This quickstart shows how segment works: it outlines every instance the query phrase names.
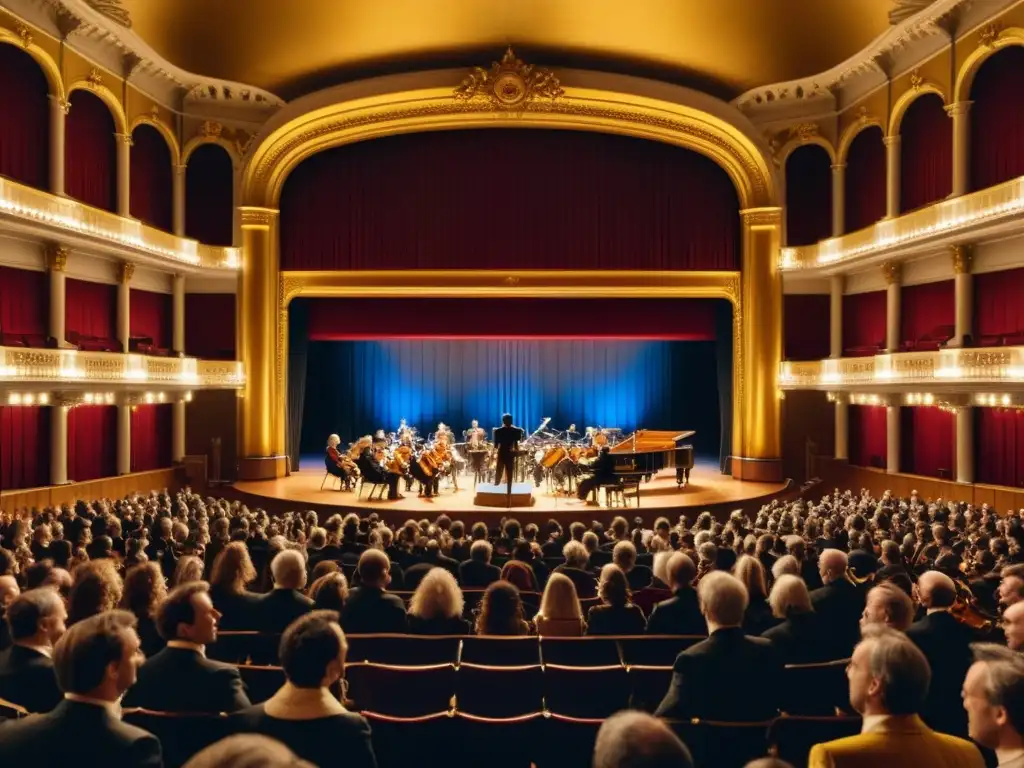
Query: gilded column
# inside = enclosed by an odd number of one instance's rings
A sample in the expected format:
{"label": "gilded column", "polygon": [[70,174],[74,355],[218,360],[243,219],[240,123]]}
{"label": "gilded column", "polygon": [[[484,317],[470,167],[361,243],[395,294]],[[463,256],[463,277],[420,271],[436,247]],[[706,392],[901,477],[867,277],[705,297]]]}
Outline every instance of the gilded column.
{"label": "gilded column", "polygon": [[118,269],[117,304],[117,328],[118,340],[124,353],[129,352],[130,327],[130,283],[134,273],[135,265],[130,262],[122,262]]}
{"label": "gilded column", "polygon": [[131,472],[131,406],[127,401],[123,401],[117,405],[117,435],[116,458],[116,471],[118,475],[125,475]]}
{"label": "gilded column", "polygon": [[64,196],[65,180],[65,133],[66,117],[70,109],[70,102],[51,95],[49,99],[50,103],[49,122],[49,190],[53,195]]}
{"label": "gilded column", "polygon": [[171,458],[173,462],[179,463],[184,460],[186,449],[186,403],[183,395],[179,395],[172,404],[172,448]]}
{"label": "gilded column", "polygon": [[49,310],[48,335],[55,340],[58,347],[66,347],[65,321],[66,315],[66,269],[68,254],[68,249],[61,245],[54,243],[45,245],[45,255],[49,278]]}
{"label": "gilded column", "polygon": [[849,406],[844,396],[840,394],[837,396],[834,404],[835,408],[835,435],[834,458],[842,460],[848,460],[849,456],[849,421],[848,417],[849,413]]}
{"label": "gilded column", "polygon": [[843,310],[844,276],[840,274],[830,276],[830,357],[835,358],[843,357]]}
{"label": "gilded column", "polygon": [[55,394],[51,403],[50,422],[50,485],[65,485],[68,481],[68,414],[71,406],[59,395]]}
{"label": "gilded column", "polygon": [[832,237],[838,237],[844,234],[845,222],[845,163],[831,165],[832,173]]}
{"label": "gilded column", "polygon": [[886,437],[887,459],[887,472],[892,473],[898,473],[900,469],[900,406],[896,405],[886,406]]}
{"label": "gilded column", "polygon": [[181,237],[185,237],[185,205],[186,165],[175,165],[173,169],[172,184],[172,222],[173,234]]}
{"label": "gilded column", "polygon": [[886,218],[893,218],[900,215],[900,194],[901,158],[900,135],[885,136],[884,141],[886,152]]}
{"label": "gilded column", "polygon": [[116,159],[117,177],[117,213],[121,216],[130,217],[130,149],[132,145],[132,139],[130,134],[115,133],[117,149]]}
{"label": "gilded column", "polygon": [[955,335],[949,346],[967,346],[966,338],[973,335],[973,292],[972,255],[968,246],[964,245],[954,245],[950,246],[955,286]]}
{"label": "gilded column", "polygon": [[957,410],[956,417],[956,482],[970,484],[975,482],[974,451],[974,417],[975,409],[971,406],[962,406]]}
{"label": "gilded column", "polygon": [[900,346],[901,326],[901,265],[897,262],[886,262],[881,266],[887,287],[886,318],[886,348],[888,352],[897,352]]}
{"label": "gilded column", "polygon": [[952,119],[953,149],[953,163],[952,196],[958,196],[966,194],[970,189],[970,114],[971,101],[963,101],[948,105],[945,109]]}
{"label": "gilded column", "polygon": [[239,280],[239,329],[241,356],[246,372],[246,382],[243,390],[239,476],[243,479],[263,479],[283,476],[285,469],[283,450],[283,429],[278,429],[283,417],[274,413],[279,405],[278,375],[283,363],[278,359],[278,253],[274,236],[278,210],[244,205],[240,210],[242,238],[242,268]]}
{"label": "gilded column", "polygon": [[181,274],[173,274],[172,279],[172,350],[180,355],[185,353],[185,276]]}
{"label": "gilded column", "polygon": [[741,300],[738,305],[741,355],[741,364],[736,376],[740,408],[733,416],[740,424],[735,425],[732,467],[733,476],[740,479],[776,481],[781,479],[781,429],[777,379],[782,353],[782,300],[781,277],[778,270],[781,230],[781,207],[766,207],[742,210],[743,232],[741,286]]}

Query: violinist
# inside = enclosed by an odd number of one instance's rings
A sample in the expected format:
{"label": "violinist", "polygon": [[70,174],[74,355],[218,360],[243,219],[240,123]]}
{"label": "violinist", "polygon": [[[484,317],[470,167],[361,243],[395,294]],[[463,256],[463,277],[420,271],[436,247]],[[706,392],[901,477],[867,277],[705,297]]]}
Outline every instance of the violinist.
{"label": "violinist", "polygon": [[390,472],[375,458],[372,438],[368,435],[361,438],[358,444],[360,453],[357,465],[365,481],[377,485],[388,485],[388,499],[393,500],[404,498],[398,491],[399,476]]}
{"label": "violinist", "polygon": [[339,490],[346,489],[353,474],[350,470],[354,470],[355,466],[348,457],[343,455],[338,449],[340,438],[336,433],[328,436],[325,459],[325,468],[329,474],[340,479]]}

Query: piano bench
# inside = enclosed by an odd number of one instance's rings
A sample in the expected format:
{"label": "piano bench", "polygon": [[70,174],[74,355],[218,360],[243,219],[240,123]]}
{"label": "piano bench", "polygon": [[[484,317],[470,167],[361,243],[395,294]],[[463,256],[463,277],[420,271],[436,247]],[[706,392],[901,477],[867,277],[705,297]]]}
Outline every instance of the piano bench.
{"label": "piano bench", "polygon": [[618,506],[626,507],[624,492],[625,485],[620,481],[616,481],[618,482],[601,484],[595,488],[595,495],[599,496],[600,490],[604,488],[605,494],[606,508],[612,508]]}

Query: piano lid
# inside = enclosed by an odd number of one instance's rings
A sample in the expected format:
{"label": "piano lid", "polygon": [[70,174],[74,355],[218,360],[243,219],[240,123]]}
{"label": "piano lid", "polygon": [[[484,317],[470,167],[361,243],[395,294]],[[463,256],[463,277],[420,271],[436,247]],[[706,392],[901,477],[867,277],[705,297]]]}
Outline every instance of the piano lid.
{"label": "piano lid", "polygon": [[674,450],[681,447],[678,443],[695,435],[695,430],[637,430],[611,448],[611,454],[638,453],[647,453]]}

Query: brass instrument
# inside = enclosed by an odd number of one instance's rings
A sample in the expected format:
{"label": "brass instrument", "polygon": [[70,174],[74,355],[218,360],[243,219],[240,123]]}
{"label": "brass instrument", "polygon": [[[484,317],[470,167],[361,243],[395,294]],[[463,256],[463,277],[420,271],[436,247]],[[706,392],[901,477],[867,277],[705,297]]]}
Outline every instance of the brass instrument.
{"label": "brass instrument", "polygon": [[395,474],[403,476],[407,473],[410,465],[412,454],[412,450],[410,446],[402,444],[398,446],[392,451],[391,456],[388,460],[386,468],[389,473]]}

